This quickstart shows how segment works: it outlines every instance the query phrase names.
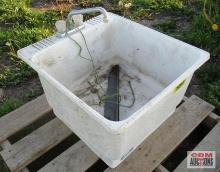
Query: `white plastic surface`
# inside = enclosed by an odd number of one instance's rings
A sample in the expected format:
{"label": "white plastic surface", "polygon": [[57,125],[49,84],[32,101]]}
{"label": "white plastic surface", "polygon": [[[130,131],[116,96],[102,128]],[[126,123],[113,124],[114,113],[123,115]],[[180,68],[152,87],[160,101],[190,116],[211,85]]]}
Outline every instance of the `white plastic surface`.
{"label": "white plastic surface", "polygon": [[[111,167],[115,167],[119,164],[145,139],[154,131],[173,113],[183,97],[193,74],[203,63],[209,59],[209,53],[185,43],[141,25],[109,12],[109,18],[108,23],[103,23],[101,15],[85,22],[85,27],[82,31],[85,37],[97,67],[100,67],[102,71],[106,72],[112,64],[119,64],[125,75],[119,77],[123,78],[128,74],[135,93],[136,99],[134,106],[130,109],[120,108],[120,121],[116,122],[107,120],[102,114],[103,109],[96,106],[91,106],[89,96],[80,98],[76,96],[89,78],[92,72],[91,63],[86,60],[79,57],[79,47],[68,38],[56,38],[56,36],[43,40],[18,51],[18,55],[22,59],[37,71],[44,89],[48,101],[58,118],[60,119],[90,147],[97,155]],[[82,46],[82,55],[89,58],[82,36],[78,31],[71,36]],[[122,85],[120,92],[124,90]],[[106,81],[103,81],[104,86]]]}

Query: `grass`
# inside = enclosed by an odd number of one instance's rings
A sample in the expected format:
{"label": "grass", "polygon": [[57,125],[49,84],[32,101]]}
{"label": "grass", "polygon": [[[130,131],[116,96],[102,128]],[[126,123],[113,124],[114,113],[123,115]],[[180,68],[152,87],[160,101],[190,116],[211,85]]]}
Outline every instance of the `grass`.
{"label": "grass", "polygon": [[15,99],[6,99],[4,102],[0,103],[0,117],[6,114],[19,107],[24,104],[23,103],[21,100]]}
{"label": "grass", "polygon": [[205,93],[202,98],[206,100],[215,106],[216,110],[217,113],[220,114],[220,66],[211,61],[209,61],[209,63],[204,66],[197,72],[197,76],[201,79],[205,89],[206,90]]}
{"label": "grass", "polygon": [[[218,31],[216,32],[211,29],[211,27],[210,23],[206,21],[202,13],[199,15],[194,17],[193,20],[192,24],[190,28],[183,36],[183,40],[189,42],[189,43],[211,52],[212,58],[218,58],[218,56],[220,53],[220,46],[218,46],[220,39],[220,32]],[[218,18],[217,18],[220,24],[220,11],[218,12],[219,16]]]}
{"label": "grass", "polygon": [[179,10],[184,8],[183,1],[179,0],[134,0],[134,3],[135,5],[144,7],[149,8],[156,11],[171,10]]}
{"label": "grass", "polygon": [[28,28],[25,26],[16,26],[16,27],[5,30],[2,33],[0,30],[0,37],[1,43],[5,46],[3,49],[5,52],[5,57],[1,56],[1,61],[5,60],[7,64],[1,63],[2,64],[1,69],[2,67],[2,71],[0,75],[0,86],[4,87],[9,86],[13,86],[18,84],[27,80],[34,75],[35,75],[35,72],[28,66],[17,57],[16,52],[19,49],[30,44],[43,38],[49,35],[50,35],[51,31],[49,29],[43,28]]}
{"label": "grass", "polygon": [[[182,39],[187,42],[201,48],[206,50],[206,51],[210,52],[211,56],[211,58],[208,63],[203,66],[200,71],[196,73],[203,83],[204,86],[206,90],[205,93],[202,98],[206,100],[212,104],[215,105],[217,113],[220,113],[220,66],[219,68],[220,60],[220,55],[219,57],[220,51],[220,31],[213,31],[211,27],[211,23],[206,19],[203,12],[198,13],[200,14],[194,16],[191,27],[183,34]],[[218,2],[213,0],[208,0],[206,5],[208,10],[207,10],[210,17],[213,23],[217,23],[219,26],[220,22],[220,10]]]}
{"label": "grass", "polygon": [[160,31],[169,34],[167,33],[172,33],[176,31],[177,27],[176,22],[174,21],[169,20],[169,21],[164,22],[154,25],[154,28]]}
{"label": "grass", "polygon": [[[212,61],[219,57],[220,52],[220,48],[219,44],[220,40],[220,31],[213,31],[211,27],[212,25],[205,17],[205,16],[201,8],[201,10],[198,14],[194,16],[191,27],[187,31],[183,36],[183,40],[184,40],[192,44],[197,46],[210,52],[212,57]],[[208,0],[206,6],[206,11],[213,23],[218,23],[216,24],[220,25],[220,4],[218,1],[212,0]],[[199,1],[203,2],[202,0]]]}
{"label": "grass", "polygon": [[0,3],[0,46],[2,47],[2,51],[0,53],[0,60],[1,64],[0,69],[0,87],[14,86],[26,81],[33,76],[37,74],[34,71],[18,58],[16,54],[17,50],[51,35],[53,31],[52,27],[54,23],[58,18],[58,14],[54,12],[47,12],[43,13],[39,11],[38,12],[30,9],[29,7],[30,1],[26,0],[2,0]]}
{"label": "grass", "polygon": [[[212,21],[211,23],[206,19],[202,9],[203,9],[203,0],[199,0],[196,7],[197,11],[192,12],[193,16],[190,22],[191,24],[189,28],[183,31],[182,35],[177,34],[177,26],[175,21],[171,20],[167,21],[154,25],[154,28],[160,31],[175,37],[198,47],[207,51],[211,54],[210,60],[205,64],[204,64],[200,70],[195,73],[195,74],[202,82],[205,91],[203,95],[198,95],[212,104],[216,107],[216,112],[220,114],[220,66],[219,68],[220,60],[220,31],[216,31],[212,30],[212,23],[214,23],[220,24],[220,10],[219,6],[220,6],[219,2],[212,0],[208,0],[206,6],[206,10]],[[193,11],[192,9],[188,11]]]}

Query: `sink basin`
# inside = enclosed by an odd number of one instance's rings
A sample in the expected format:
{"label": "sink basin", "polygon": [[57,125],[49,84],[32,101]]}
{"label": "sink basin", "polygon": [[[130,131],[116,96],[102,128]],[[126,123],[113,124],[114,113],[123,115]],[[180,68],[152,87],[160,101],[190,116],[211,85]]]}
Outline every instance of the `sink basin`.
{"label": "sink basin", "polygon": [[113,168],[120,164],[137,146],[153,132],[175,111],[176,107],[181,101],[185,93],[194,72],[205,62],[209,59],[209,53],[149,28],[114,14],[108,12],[108,23],[103,23],[101,15],[84,22],[84,26],[81,30],[82,34],[77,30],[69,35],[79,43],[82,48],[81,56],[89,58],[90,57],[82,35],[83,34],[94,61],[95,67],[98,72],[100,79],[100,84],[105,91],[107,84],[107,75],[112,65],[120,65],[120,93],[122,97],[121,103],[129,105],[132,101],[132,95],[128,82],[130,82],[134,93],[135,101],[133,106],[129,107],[120,106],[119,121],[110,121],[103,116],[103,105],[100,105],[96,94],[90,87],[89,82],[94,80],[93,69],[90,61],[82,58],[79,54],[79,46],[67,37],[60,38],[55,35],[22,49],[18,51],[18,56],[38,72],[40,79],[48,101],[56,116],[61,120],[76,134],[106,163]]}

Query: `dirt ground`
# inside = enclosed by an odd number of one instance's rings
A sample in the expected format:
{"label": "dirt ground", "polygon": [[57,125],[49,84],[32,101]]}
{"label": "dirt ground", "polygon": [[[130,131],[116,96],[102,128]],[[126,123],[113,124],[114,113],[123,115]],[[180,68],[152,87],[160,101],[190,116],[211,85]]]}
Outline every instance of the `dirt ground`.
{"label": "dirt ground", "polygon": [[43,11],[52,10],[56,11],[60,11],[61,9],[70,10],[70,9],[74,4],[72,3],[68,3],[71,1],[67,0],[64,0],[60,2],[59,3],[58,5],[57,2],[54,0],[48,0],[46,3],[45,0],[33,0],[31,4],[32,8]]}
{"label": "dirt ground", "polygon": [[24,101],[22,102],[27,102],[31,100],[37,96],[41,94],[43,94],[43,90],[39,79],[40,78],[36,77],[32,79],[15,87],[9,87],[0,89],[0,101],[3,101],[4,99],[13,98],[20,100]]}

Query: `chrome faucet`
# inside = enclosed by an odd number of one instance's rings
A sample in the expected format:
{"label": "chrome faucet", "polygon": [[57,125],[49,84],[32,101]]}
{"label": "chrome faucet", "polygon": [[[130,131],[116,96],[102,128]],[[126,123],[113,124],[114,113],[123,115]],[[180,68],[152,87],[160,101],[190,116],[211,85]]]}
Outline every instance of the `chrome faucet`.
{"label": "chrome faucet", "polygon": [[[96,12],[99,12],[103,14],[103,22],[105,22],[105,24],[108,20],[108,16],[107,12],[104,8],[100,7],[96,7],[94,8],[90,8],[78,10],[73,10],[68,14],[67,19],[66,21],[60,20],[62,21],[57,21],[56,26],[58,31],[57,36],[60,37],[64,37],[66,35],[65,32],[71,33],[76,31],[75,29],[74,31],[74,26],[71,25],[72,19],[72,18],[74,15],[85,14]],[[79,26],[77,26],[79,30],[80,29],[81,29],[85,26],[83,25]]]}
{"label": "chrome faucet", "polygon": [[92,8],[77,10],[73,10],[69,13],[67,18],[67,22],[71,21],[71,20],[74,15],[83,14],[91,13],[95,12],[99,12],[103,14],[103,22],[106,22],[108,17],[107,14],[107,12],[104,8],[100,7],[94,7],[96,8]]}

